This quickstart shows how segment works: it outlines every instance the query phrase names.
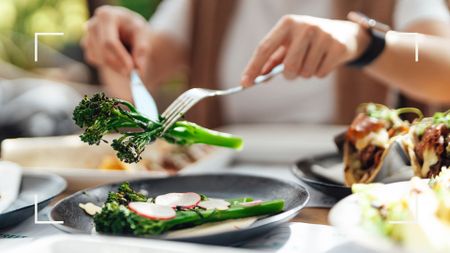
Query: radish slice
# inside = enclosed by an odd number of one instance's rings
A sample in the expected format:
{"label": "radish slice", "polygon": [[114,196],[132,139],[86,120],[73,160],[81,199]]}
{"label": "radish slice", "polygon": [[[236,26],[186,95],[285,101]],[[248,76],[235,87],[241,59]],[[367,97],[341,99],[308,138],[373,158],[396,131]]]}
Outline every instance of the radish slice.
{"label": "radish slice", "polygon": [[171,207],[167,206],[157,205],[153,203],[143,202],[130,202],[128,206],[130,210],[141,216],[154,220],[168,220],[172,219],[176,217],[176,213]]}
{"label": "radish slice", "polygon": [[155,204],[160,205],[173,207],[172,208],[180,207],[183,208],[194,208],[200,202],[201,198],[202,197],[198,194],[193,192],[189,192],[185,193],[170,193],[158,196],[155,199]]}
{"label": "radish slice", "polygon": [[202,201],[197,205],[200,207],[208,210],[213,209],[222,210],[226,210],[229,208],[230,204],[230,203],[222,199],[208,198],[207,200],[203,201]]}
{"label": "radish slice", "polygon": [[256,200],[254,201],[248,202],[244,202],[238,203],[242,206],[248,207],[260,205],[260,204],[264,202],[261,200]]}

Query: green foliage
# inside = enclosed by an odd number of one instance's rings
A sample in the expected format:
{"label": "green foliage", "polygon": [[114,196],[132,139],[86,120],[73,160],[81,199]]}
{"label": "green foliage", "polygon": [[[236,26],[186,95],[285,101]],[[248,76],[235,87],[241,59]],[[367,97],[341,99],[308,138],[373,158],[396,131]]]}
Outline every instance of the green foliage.
{"label": "green foliage", "polygon": [[145,18],[148,19],[153,15],[156,10],[158,6],[162,1],[163,0],[118,0],[118,4],[121,6],[125,7],[136,12],[140,14]]}
{"label": "green foliage", "polygon": [[89,15],[87,7],[86,0],[0,0],[0,15],[3,19],[0,23],[0,59],[15,65],[24,69],[31,69],[37,65],[32,61],[33,49],[33,40],[35,32],[63,32],[65,36],[40,36],[39,40],[41,45],[41,51],[44,44],[56,49],[60,49],[69,44],[78,44],[83,32],[84,25]]}
{"label": "green foliage", "polygon": [[163,129],[162,122],[154,122],[141,115],[130,102],[118,99],[110,98],[101,93],[89,97],[85,96],[73,112],[73,119],[78,126],[85,129],[83,134],[80,137],[82,141],[92,145],[98,145],[107,133],[118,133],[122,135],[118,138],[113,140],[111,146],[117,153],[118,158],[123,161],[129,163],[138,162],[141,158],[141,154],[147,145],[159,138],[164,138],[169,142],[181,145],[188,145],[196,143],[201,143],[237,149],[242,148],[242,139],[234,136],[207,129],[192,123],[184,121],[178,122],[165,133],[161,136]]}

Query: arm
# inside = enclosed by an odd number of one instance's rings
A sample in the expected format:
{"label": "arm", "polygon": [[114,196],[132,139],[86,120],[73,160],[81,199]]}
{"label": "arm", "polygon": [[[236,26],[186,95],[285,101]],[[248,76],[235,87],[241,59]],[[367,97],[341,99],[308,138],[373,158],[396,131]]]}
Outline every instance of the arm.
{"label": "arm", "polygon": [[398,88],[410,96],[423,101],[434,103],[450,103],[450,40],[432,36],[422,35],[418,35],[419,55],[419,61],[415,63],[415,41],[416,35],[411,33],[387,32],[386,41],[386,47],[384,51],[375,62],[365,68],[368,73],[394,87]]}
{"label": "arm", "polygon": [[[290,15],[283,18],[260,43],[242,75],[241,85],[250,87],[257,75],[267,72],[276,65],[281,63],[285,65],[284,76],[290,79],[300,76],[307,78],[325,76],[338,67],[359,57],[369,44],[370,38],[363,28],[355,23],[347,21],[325,19],[303,16]],[[414,36],[407,33],[389,32],[387,38],[387,46],[377,60],[365,68],[367,72],[391,85],[399,88],[405,92],[415,97],[428,102],[450,102],[450,74],[450,40],[424,35],[420,35],[420,60],[418,64],[414,60]]]}

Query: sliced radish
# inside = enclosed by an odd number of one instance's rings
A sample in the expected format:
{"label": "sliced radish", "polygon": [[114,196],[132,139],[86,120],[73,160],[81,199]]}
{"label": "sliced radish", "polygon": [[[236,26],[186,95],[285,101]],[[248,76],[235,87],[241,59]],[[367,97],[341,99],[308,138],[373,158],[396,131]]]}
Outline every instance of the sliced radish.
{"label": "sliced radish", "polygon": [[155,204],[160,205],[169,206],[173,208],[177,207],[186,208],[193,208],[197,206],[201,199],[201,197],[199,194],[192,192],[189,192],[185,193],[170,193],[158,196],[155,199]]}
{"label": "sliced radish", "polygon": [[230,203],[222,199],[208,198],[207,200],[203,201],[202,201],[197,205],[200,207],[208,210],[213,209],[222,210],[226,210],[229,208],[230,204]]}
{"label": "sliced radish", "polygon": [[168,206],[157,205],[157,204],[145,202],[130,202],[128,206],[130,210],[141,216],[154,220],[168,220],[172,219],[176,217],[176,213],[175,210]]}
{"label": "sliced radish", "polygon": [[260,205],[260,204],[264,202],[261,200],[256,200],[254,201],[248,202],[244,202],[238,203],[242,206],[248,207]]}

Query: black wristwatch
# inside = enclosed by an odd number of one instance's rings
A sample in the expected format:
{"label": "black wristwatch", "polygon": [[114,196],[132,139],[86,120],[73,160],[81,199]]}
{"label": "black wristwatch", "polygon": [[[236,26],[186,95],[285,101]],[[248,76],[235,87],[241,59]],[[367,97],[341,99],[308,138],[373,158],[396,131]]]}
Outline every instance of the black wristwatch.
{"label": "black wristwatch", "polygon": [[350,12],[347,17],[351,21],[357,23],[367,30],[371,40],[366,50],[362,53],[360,57],[346,64],[352,67],[362,68],[366,66],[373,62],[383,51],[385,47],[386,43],[385,38],[387,32],[392,29],[387,25],[370,18],[363,14],[358,12]]}

